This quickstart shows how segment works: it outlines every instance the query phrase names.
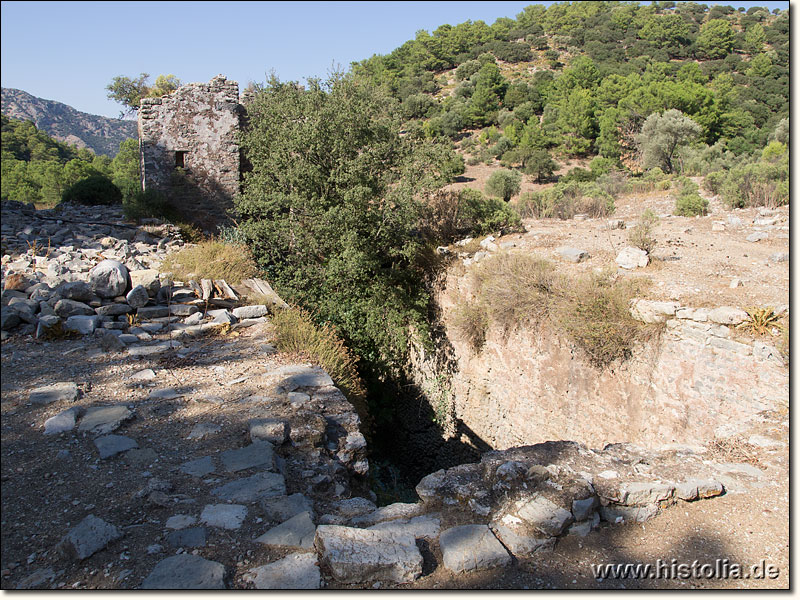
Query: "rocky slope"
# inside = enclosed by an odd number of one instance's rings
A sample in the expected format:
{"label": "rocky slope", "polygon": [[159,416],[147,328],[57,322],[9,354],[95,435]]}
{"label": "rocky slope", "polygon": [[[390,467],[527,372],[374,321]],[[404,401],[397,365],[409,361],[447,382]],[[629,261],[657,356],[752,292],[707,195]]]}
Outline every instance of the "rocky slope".
{"label": "rocky slope", "polygon": [[88,148],[97,154],[103,154],[113,157],[117,154],[120,144],[126,139],[137,137],[137,122],[109,118],[82,112],[60,102],[38,98],[24,91],[11,88],[2,88],[2,113],[13,118],[33,121],[37,127],[57,139],[80,148]]}

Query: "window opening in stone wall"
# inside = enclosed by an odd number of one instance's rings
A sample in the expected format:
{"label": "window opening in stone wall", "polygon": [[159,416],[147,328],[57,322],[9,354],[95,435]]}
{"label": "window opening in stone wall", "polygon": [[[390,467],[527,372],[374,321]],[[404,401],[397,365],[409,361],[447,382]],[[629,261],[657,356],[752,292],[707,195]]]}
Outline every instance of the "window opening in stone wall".
{"label": "window opening in stone wall", "polygon": [[188,153],[188,151],[175,151],[175,168],[185,168],[186,164],[185,163],[186,156]]}

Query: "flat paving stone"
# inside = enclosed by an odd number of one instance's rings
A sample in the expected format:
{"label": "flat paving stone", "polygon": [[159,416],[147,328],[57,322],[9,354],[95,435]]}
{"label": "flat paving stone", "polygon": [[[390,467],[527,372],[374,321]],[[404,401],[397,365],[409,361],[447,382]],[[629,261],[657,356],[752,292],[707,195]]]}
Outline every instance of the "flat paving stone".
{"label": "flat paving stone", "polygon": [[266,472],[261,472],[248,477],[232,481],[211,491],[212,495],[216,496],[224,501],[248,504],[253,503],[261,499],[286,495],[286,490],[284,477],[278,473]]}
{"label": "flat paving stone", "polygon": [[29,397],[29,401],[35,404],[48,404],[59,401],[74,402],[78,397],[79,393],[77,385],[73,382],[60,382],[54,384],[37,388],[31,391]]}
{"label": "flat paving stone", "polygon": [[166,558],[159,562],[141,585],[141,589],[157,589],[161,590],[184,589],[226,589],[224,581],[225,567],[220,563],[190,554],[182,554]]}
{"label": "flat paving stone", "polygon": [[197,522],[197,518],[190,515],[178,514],[168,518],[165,525],[167,529],[171,529],[176,530],[183,529],[195,524]]}
{"label": "flat paving stone", "polygon": [[224,529],[235,530],[240,528],[247,514],[247,509],[245,505],[227,504],[218,504],[214,505],[206,505],[200,516],[201,521],[211,526]]}
{"label": "flat paving stone", "polygon": [[109,406],[97,406],[89,408],[84,416],[81,420],[78,427],[79,432],[88,432],[94,434],[105,434],[110,433],[118,428],[121,424],[133,417],[133,413],[124,405],[111,405]]}
{"label": "flat paving stone", "polygon": [[298,553],[289,555],[282,559],[250,570],[244,576],[244,580],[253,584],[256,589],[283,589],[287,590],[320,589],[321,578],[316,556],[312,553]]}
{"label": "flat paving stone", "polygon": [[132,346],[127,348],[128,355],[136,357],[143,356],[149,356],[163,353],[168,351],[181,349],[184,346],[178,342],[173,341],[171,342],[163,342],[146,346]]}
{"label": "flat paving stone", "polygon": [[221,427],[222,426],[210,423],[197,423],[187,437],[187,439],[201,439],[209,435],[215,434],[221,432]]}
{"label": "flat paving stone", "polygon": [[167,543],[176,548],[194,548],[205,547],[207,539],[207,529],[204,527],[191,527],[184,529],[176,530],[169,533],[166,537]]}
{"label": "flat paving stone", "polygon": [[416,539],[422,539],[433,540],[437,539],[440,533],[440,520],[426,515],[417,517],[410,519],[400,519],[382,522],[367,528],[370,530],[383,531],[398,535],[405,533],[412,535]]}
{"label": "flat paving stone", "polygon": [[210,473],[214,472],[215,468],[213,460],[211,456],[206,456],[199,459],[185,462],[179,467],[182,472],[195,477],[202,477]]}
{"label": "flat paving stone", "polygon": [[300,513],[308,511],[313,517],[313,505],[312,501],[301,493],[297,493],[287,496],[280,496],[261,499],[259,505],[265,516],[269,521],[276,522],[283,522]]}
{"label": "flat paving stone", "polygon": [[158,461],[158,454],[151,448],[136,448],[128,451],[124,454],[123,459],[125,462],[133,466],[146,466]]}
{"label": "flat paving stone", "polygon": [[456,573],[487,569],[507,565],[511,562],[511,557],[500,542],[496,538],[487,525],[481,524],[473,524],[454,527],[443,532],[439,539],[443,557],[443,564],[449,570]]}
{"label": "flat paving stone", "polygon": [[79,407],[72,407],[46,420],[44,424],[44,435],[52,435],[73,430],[75,428],[76,422],[82,411]]}
{"label": "flat paving stone", "polygon": [[286,391],[291,392],[302,387],[323,387],[335,385],[330,377],[323,369],[316,367],[311,367],[300,365],[286,365],[269,374],[283,377],[278,385]]}
{"label": "flat paving stone", "polygon": [[119,528],[95,516],[90,514],[74,527],[59,543],[59,550],[63,553],[78,559],[85,559],[104,548],[111,542],[124,536]]}
{"label": "flat paving stone", "polygon": [[148,395],[148,399],[151,400],[158,399],[167,400],[179,398],[185,395],[185,393],[179,389],[169,387],[171,388],[166,388],[154,390]]}
{"label": "flat paving stone", "polygon": [[99,437],[93,441],[97,448],[101,459],[106,459],[128,450],[138,448],[137,442],[129,437],[111,434]]}
{"label": "flat paving stone", "polygon": [[220,455],[225,471],[234,472],[254,467],[262,467],[268,469],[272,469],[274,462],[273,447],[269,442],[263,441],[259,441],[239,449],[229,450],[221,453]]}
{"label": "flat paving stone", "polygon": [[305,549],[313,549],[316,529],[316,527],[312,520],[310,513],[304,512],[295,516],[283,523],[269,530],[254,541],[270,547],[293,547]]}

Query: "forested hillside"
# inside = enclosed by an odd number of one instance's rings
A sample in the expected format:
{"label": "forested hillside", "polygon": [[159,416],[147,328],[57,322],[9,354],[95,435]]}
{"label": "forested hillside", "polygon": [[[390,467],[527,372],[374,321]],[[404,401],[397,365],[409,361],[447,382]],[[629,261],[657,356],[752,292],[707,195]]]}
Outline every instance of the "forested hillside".
{"label": "forested hillside", "polygon": [[445,135],[459,141],[468,131],[489,127],[480,141],[470,138],[461,146],[480,162],[496,157],[510,166],[530,167],[536,176],[543,148],[553,156],[584,157],[600,156],[636,168],[637,135],[650,114],[676,108],[700,126],[698,141],[738,155],[762,149],[782,118],[788,117],[789,55],[789,10],[741,9],[692,3],[658,2],[643,4],[616,2],[577,2],[527,6],[515,19],[501,18],[491,25],[480,21],[441,26],[431,33],[424,31],[386,56],[377,55],[353,65],[354,73],[379,85],[401,101],[404,113],[425,136]]}
{"label": "forested hillside", "polygon": [[87,149],[75,147],[56,140],[37,128],[32,121],[19,121],[2,115],[2,160],[1,164],[2,180],[1,199],[33,203],[51,206],[60,202],[65,191],[78,182],[94,176],[101,176],[111,180],[127,195],[133,194],[138,188],[138,144],[136,140],[128,140],[122,144],[120,151],[114,159],[101,155],[96,155]]}

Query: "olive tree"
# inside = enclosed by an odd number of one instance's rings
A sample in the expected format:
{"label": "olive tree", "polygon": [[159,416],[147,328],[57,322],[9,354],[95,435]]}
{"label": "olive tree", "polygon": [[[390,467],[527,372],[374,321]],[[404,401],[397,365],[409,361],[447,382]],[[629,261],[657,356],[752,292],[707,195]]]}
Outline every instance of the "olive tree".
{"label": "olive tree", "polygon": [[657,167],[662,169],[666,173],[672,173],[674,169],[674,160],[676,153],[680,147],[689,143],[701,133],[701,127],[691,119],[678,110],[670,109],[661,114],[653,113],[646,119],[637,140],[641,154],[642,166],[646,169]]}

